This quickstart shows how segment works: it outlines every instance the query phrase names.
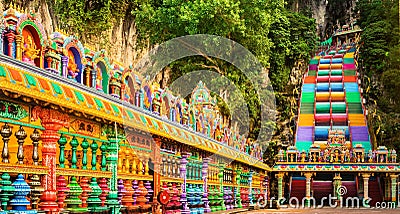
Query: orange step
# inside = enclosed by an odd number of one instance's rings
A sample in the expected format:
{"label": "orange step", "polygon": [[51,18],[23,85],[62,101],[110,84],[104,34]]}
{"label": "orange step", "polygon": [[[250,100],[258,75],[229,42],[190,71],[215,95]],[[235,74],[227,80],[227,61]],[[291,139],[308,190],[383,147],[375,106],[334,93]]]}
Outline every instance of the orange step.
{"label": "orange step", "polygon": [[298,125],[301,126],[313,126],[314,119],[314,115],[312,114],[300,114],[299,116],[299,120]]}
{"label": "orange step", "polygon": [[305,76],[304,83],[316,83],[316,77],[314,76],[307,76],[306,78]]}
{"label": "orange step", "polygon": [[331,65],[329,64],[320,64],[318,68],[320,69],[318,70],[329,69],[330,69]]}
{"label": "orange step", "polygon": [[334,69],[342,69],[342,64],[332,64],[331,67],[332,71]]}
{"label": "orange step", "polygon": [[345,76],[344,78],[344,82],[357,82],[357,77],[355,76]]}
{"label": "orange step", "polygon": [[365,118],[363,114],[349,114],[350,125],[353,126],[364,126],[366,125],[365,120]]}

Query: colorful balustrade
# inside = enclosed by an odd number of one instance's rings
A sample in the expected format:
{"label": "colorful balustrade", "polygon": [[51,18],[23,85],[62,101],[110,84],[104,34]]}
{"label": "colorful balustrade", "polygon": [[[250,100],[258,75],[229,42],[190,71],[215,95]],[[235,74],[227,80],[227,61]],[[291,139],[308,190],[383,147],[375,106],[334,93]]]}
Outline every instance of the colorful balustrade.
{"label": "colorful balustrade", "polygon": [[[238,179],[241,175],[235,171],[253,170],[265,174],[270,168],[261,162],[263,154],[260,145],[239,134],[238,130],[227,125],[231,123],[218,109],[216,100],[203,82],[199,82],[192,94],[189,102],[137,73],[131,68],[124,68],[117,62],[111,59],[104,50],[97,51],[83,45],[77,37],[58,32],[47,35],[34,13],[27,14],[13,5],[3,13],[0,29],[3,37],[0,41],[0,84],[2,88],[0,95],[1,174],[0,187],[0,202],[3,213],[148,213],[158,205],[157,197],[165,184],[171,196],[166,208],[167,213],[205,213],[241,207],[240,186],[249,186],[249,179]],[[233,156],[238,157],[233,161],[229,159]]]}

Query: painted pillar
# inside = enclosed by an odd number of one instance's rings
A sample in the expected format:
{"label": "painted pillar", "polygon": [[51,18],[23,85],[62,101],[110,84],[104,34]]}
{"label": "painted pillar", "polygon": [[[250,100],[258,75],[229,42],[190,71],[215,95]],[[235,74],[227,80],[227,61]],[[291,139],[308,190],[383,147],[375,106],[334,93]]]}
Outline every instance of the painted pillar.
{"label": "painted pillar", "polygon": [[342,187],[341,189],[342,183],[342,179],[340,175],[340,173],[335,173],[334,179],[333,177],[334,183],[333,181],[334,186],[333,190],[334,190],[333,194],[336,198],[337,196],[337,204],[340,205],[341,197],[344,196],[345,192],[342,192]]}
{"label": "painted pillar", "polygon": [[251,172],[250,170],[248,179],[249,185],[249,193],[250,205],[253,205],[253,197],[252,184],[253,176],[254,172],[252,170]]}
{"label": "painted pillar", "polygon": [[40,58],[39,67],[43,69],[44,67],[44,48],[43,45],[40,49]]}
{"label": "painted pillar", "polygon": [[109,181],[109,189],[110,189],[109,193],[107,197],[107,204],[110,209],[110,213],[113,214],[119,214],[119,211],[121,207],[119,203],[118,199],[117,172],[118,153],[119,147],[119,142],[120,140],[118,136],[117,137],[118,133],[113,132],[113,135],[110,134],[108,137],[109,142],[107,146],[108,153],[106,158],[108,170],[112,172],[112,176],[110,180]]}
{"label": "painted pillar", "polygon": [[182,152],[181,155],[182,159],[181,157],[180,175],[182,179],[183,177],[183,183],[181,187],[181,196],[180,201],[182,205],[182,207],[181,214],[190,214],[190,209],[189,209],[187,200],[186,195],[186,166],[188,162],[187,159],[190,155],[190,153],[184,152]]}
{"label": "painted pillar", "polygon": [[367,204],[365,204],[369,197],[368,196],[368,183],[370,175],[371,174],[365,173],[362,174],[363,179],[364,193],[363,206],[365,205]]}
{"label": "painted pillar", "polygon": [[56,183],[56,147],[57,143],[60,138],[58,132],[61,128],[69,126],[69,119],[68,115],[59,112],[52,109],[41,108],[40,106],[35,106],[32,111],[32,115],[34,120],[41,119],[41,123],[45,130],[41,133],[42,147],[42,165],[49,168],[48,174],[42,177],[42,184],[44,188],[44,191],[41,197],[41,201],[39,205],[41,210],[45,211],[47,213],[58,213],[58,205],[56,202],[57,198]]}
{"label": "painted pillar", "polygon": [[208,194],[208,174],[208,163],[209,163],[211,159],[209,158],[203,158],[202,172],[203,186],[203,196],[202,200],[204,204],[204,212],[207,213],[211,212],[210,205],[209,207]]}
{"label": "painted pillar", "polygon": [[[3,41],[4,43],[3,39],[4,38],[0,39],[0,53],[4,54],[4,48],[3,45],[4,47]],[[3,34],[5,30],[5,26],[4,25],[0,25],[0,35],[4,35]]]}
{"label": "painted pillar", "polygon": [[91,83],[91,87],[96,88],[96,71],[97,70],[93,69],[91,71],[92,80]]}
{"label": "painted pillar", "polygon": [[218,167],[219,169],[218,177],[219,179],[220,185],[219,198],[223,198],[222,199],[220,202],[220,203],[222,210],[226,210],[226,208],[224,199],[223,195],[224,196],[223,178],[224,174],[224,168],[225,168],[223,163],[219,163]]}
{"label": "painted pillar", "polygon": [[160,166],[162,161],[161,158],[160,152],[161,144],[161,139],[157,138],[155,138],[153,142],[152,147],[153,153],[152,153],[153,171],[154,171],[153,178],[153,184],[154,184],[153,188],[154,192],[153,191],[153,196],[152,213],[158,214],[161,213],[158,202],[157,197],[159,193],[161,190],[161,175],[160,177],[161,168]]}
{"label": "painted pillar", "polygon": [[6,35],[8,42],[8,56],[12,57],[13,58],[14,58],[13,53],[13,46],[15,35],[13,32],[10,32],[6,34]]}
{"label": "painted pillar", "polygon": [[67,69],[68,63],[69,58],[66,56],[62,56],[61,61],[62,59],[62,76],[66,78],[67,78],[68,73]]}
{"label": "painted pillar", "polygon": [[394,174],[392,174],[391,176],[390,174],[391,186],[391,200],[392,202],[396,202],[396,191],[397,179],[398,175]]}
{"label": "painted pillar", "polygon": [[17,35],[15,36],[16,46],[16,59],[21,60],[22,60],[22,37],[21,35]]}
{"label": "painted pillar", "polygon": [[235,197],[236,201],[235,199],[236,206],[234,207],[238,208],[242,208],[241,198],[240,191],[240,183],[241,169],[238,167],[237,166],[235,178],[236,183],[235,192]]}
{"label": "painted pillar", "polygon": [[277,176],[276,177],[278,180],[278,203],[280,199],[283,198],[283,181],[284,173],[279,173],[275,175]]}
{"label": "painted pillar", "polygon": [[263,185],[265,189],[265,201],[268,201],[269,199],[269,179],[267,173],[264,177]]}
{"label": "painted pillar", "polygon": [[311,191],[311,181],[312,173],[304,173],[304,175],[306,179],[306,191],[305,195],[306,197],[305,204],[306,202],[305,206],[309,206],[310,205]]}

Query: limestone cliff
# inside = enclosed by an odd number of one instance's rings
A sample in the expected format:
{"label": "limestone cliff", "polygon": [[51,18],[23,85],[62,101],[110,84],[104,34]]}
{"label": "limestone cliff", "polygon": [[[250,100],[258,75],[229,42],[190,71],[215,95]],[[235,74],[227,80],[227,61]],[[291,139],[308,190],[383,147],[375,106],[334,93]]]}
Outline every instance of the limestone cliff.
{"label": "limestone cliff", "polygon": [[357,0],[292,0],[287,1],[289,5],[293,10],[297,12],[302,11],[310,14],[316,21],[318,27],[317,31],[322,40],[330,36],[332,33],[336,25],[340,25],[349,24],[354,21],[357,16],[354,11],[356,4]]}
{"label": "limestone cliff", "polygon": [[[134,18],[130,13],[130,11],[126,11],[127,15],[124,20],[114,21],[111,28],[103,33],[102,39],[85,40],[84,45],[91,48],[95,51],[105,48],[111,58],[121,63],[124,67],[128,67],[129,65],[134,64],[138,61],[145,51],[136,51],[137,39],[136,29],[135,25]],[[0,0],[0,9],[3,10],[8,9],[10,2],[18,6],[23,10],[31,10],[35,11],[43,26],[46,32],[50,34],[56,30],[60,24],[56,14],[55,13],[53,8],[52,1],[44,0]]]}

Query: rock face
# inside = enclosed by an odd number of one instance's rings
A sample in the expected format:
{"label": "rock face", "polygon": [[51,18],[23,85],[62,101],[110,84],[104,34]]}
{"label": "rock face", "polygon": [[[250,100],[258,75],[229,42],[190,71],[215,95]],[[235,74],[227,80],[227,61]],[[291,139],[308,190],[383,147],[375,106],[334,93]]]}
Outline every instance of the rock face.
{"label": "rock face", "polygon": [[354,10],[357,0],[294,0],[292,1],[288,1],[289,3],[292,2],[292,9],[295,11],[305,11],[309,12],[316,21],[318,27],[317,31],[319,35],[322,39],[327,38],[331,35],[336,25],[341,24],[339,25],[350,24],[358,14],[354,14]]}
{"label": "rock face", "polygon": [[[136,63],[147,50],[139,51],[136,50],[137,40],[136,28],[133,15],[129,15],[122,20],[112,25],[111,29],[104,33],[105,37],[104,41],[89,41],[83,45],[90,47],[96,51],[105,48],[111,58],[121,63],[123,67],[128,67],[132,64]],[[34,10],[48,35],[55,31],[59,25],[59,21],[50,2],[45,0],[19,0],[15,1],[11,1],[24,10]],[[9,6],[9,0],[0,0],[0,10],[6,10]],[[126,13],[130,14],[130,11]]]}

